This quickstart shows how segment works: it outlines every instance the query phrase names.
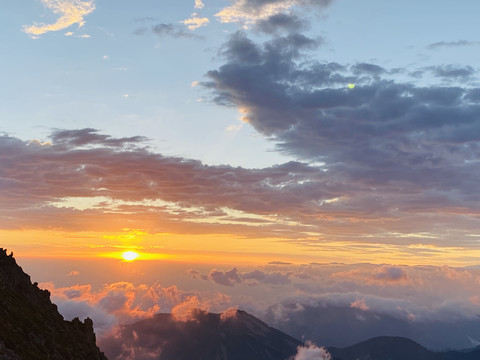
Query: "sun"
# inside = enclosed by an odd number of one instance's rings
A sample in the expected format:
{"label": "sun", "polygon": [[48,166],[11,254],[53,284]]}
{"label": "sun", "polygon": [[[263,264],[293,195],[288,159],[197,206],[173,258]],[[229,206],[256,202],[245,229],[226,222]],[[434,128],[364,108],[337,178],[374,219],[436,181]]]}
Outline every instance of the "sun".
{"label": "sun", "polygon": [[122,258],[127,261],[131,261],[136,260],[139,256],[140,255],[136,252],[132,251],[127,251],[122,253]]}

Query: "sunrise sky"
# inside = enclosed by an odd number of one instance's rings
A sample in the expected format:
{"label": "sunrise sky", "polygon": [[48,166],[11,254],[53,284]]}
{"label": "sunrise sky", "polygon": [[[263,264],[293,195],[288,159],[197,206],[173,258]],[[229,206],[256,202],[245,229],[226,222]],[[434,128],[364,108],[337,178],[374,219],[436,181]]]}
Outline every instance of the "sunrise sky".
{"label": "sunrise sky", "polygon": [[[287,296],[318,297],[320,289],[348,305],[369,306],[369,299],[409,298],[403,314],[418,316],[435,297],[440,303],[428,311],[439,311],[457,301],[463,314],[477,312],[480,305],[477,288],[480,281],[480,207],[480,103],[478,18],[480,2],[435,0],[410,1],[359,0],[114,0],[9,0],[2,2],[1,20],[0,161],[0,245],[12,251],[34,280],[46,285],[64,306],[63,311],[83,311],[103,319],[105,328],[127,315],[137,317],[182,306],[201,306],[216,309],[249,304],[257,309],[279,303]],[[121,292],[124,302],[117,308],[100,305]],[[130,263],[121,257],[128,250],[140,255]],[[425,290],[425,278],[438,285]]]}

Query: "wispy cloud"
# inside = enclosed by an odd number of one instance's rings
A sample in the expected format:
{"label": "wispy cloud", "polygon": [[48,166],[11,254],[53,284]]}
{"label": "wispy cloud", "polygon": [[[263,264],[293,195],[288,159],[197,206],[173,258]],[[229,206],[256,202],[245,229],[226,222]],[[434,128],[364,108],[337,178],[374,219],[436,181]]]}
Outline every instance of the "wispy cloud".
{"label": "wispy cloud", "polygon": [[57,31],[65,29],[74,24],[78,24],[79,28],[83,26],[85,22],[84,17],[92,12],[95,8],[94,0],[88,0],[84,1],[78,0],[41,0],[44,6],[50,9],[53,13],[61,15],[54,24],[35,23],[32,25],[23,27],[23,31],[33,37],[37,37],[51,31]]}
{"label": "wispy cloud", "polygon": [[464,47],[467,46],[478,46],[480,45],[480,41],[475,41],[459,40],[457,41],[443,41],[432,43],[428,45],[427,44],[427,48],[433,50],[433,49],[444,48]]}

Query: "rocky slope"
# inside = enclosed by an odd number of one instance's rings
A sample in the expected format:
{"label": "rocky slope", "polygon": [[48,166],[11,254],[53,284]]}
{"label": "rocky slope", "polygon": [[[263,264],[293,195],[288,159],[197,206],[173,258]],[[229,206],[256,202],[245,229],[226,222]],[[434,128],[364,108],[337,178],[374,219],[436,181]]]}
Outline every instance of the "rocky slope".
{"label": "rocky slope", "polygon": [[51,360],[108,360],[97,346],[92,321],[87,318],[83,323],[77,318],[71,321],[65,321],[58,311],[56,306],[50,302],[50,293],[46,290],[39,289],[36,283],[32,284],[30,278],[17,264],[12,254],[8,255],[6,250],[0,248],[0,359]]}

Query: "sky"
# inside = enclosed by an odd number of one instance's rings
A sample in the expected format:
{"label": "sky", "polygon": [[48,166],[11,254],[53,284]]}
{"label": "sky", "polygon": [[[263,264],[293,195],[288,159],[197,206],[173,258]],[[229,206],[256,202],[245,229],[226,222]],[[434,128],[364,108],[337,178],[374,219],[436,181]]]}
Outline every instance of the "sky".
{"label": "sky", "polygon": [[[1,19],[0,94],[0,239],[37,281],[46,285],[67,310],[82,306],[111,324],[161,311],[169,311],[184,303],[219,311],[226,307],[253,304],[250,310],[257,314],[295,294],[303,299],[315,297],[342,299],[342,304],[389,304],[398,297],[405,301],[403,315],[418,318],[436,298],[434,310],[440,313],[455,303],[463,317],[479,312],[478,292],[480,245],[479,195],[480,111],[478,1],[463,0],[455,4],[442,0],[388,2],[377,0],[211,0],[200,1],[8,0],[2,3]],[[159,295],[138,308],[131,295],[148,290]],[[124,251],[137,251],[139,258],[129,263],[121,258]],[[104,305],[121,292],[119,308]],[[317,284],[321,279],[330,286],[324,295]],[[424,276],[437,285],[426,291]]]}

